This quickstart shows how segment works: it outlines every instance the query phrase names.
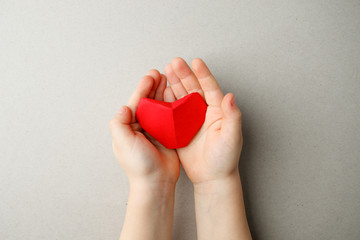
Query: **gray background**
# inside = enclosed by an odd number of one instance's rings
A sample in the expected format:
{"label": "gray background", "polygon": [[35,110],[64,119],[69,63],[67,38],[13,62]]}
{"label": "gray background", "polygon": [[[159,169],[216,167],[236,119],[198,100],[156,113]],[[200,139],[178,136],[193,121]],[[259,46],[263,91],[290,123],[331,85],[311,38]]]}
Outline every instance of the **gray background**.
{"label": "gray background", "polygon": [[[342,0],[277,1],[273,0],[211,1],[69,1],[0,1],[0,240],[29,239],[117,239],[120,233],[126,207],[128,184],[126,176],[113,156],[108,122],[121,105],[125,104],[141,77],[151,68],[162,69],[173,57],[180,56],[189,62],[196,57],[201,57],[207,62],[225,92],[233,91],[242,110],[245,142],[240,164],[249,222],[254,239],[328,239],[354,240],[360,238],[360,186],[359,182],[360,138],[359,124],[360,112],[360,1]],[[176,190],[176,204],[173,240],[196,239],[192,186],[183,171]]]}

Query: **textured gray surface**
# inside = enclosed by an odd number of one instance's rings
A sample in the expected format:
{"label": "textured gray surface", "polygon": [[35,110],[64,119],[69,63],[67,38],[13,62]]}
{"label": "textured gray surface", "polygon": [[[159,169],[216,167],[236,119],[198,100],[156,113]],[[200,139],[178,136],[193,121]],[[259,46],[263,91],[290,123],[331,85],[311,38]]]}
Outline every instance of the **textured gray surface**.
{"label": "textured gray surface", "polygon": [[[257,0],[249,1],[90,1],[2,1],[0,6],[0,236],[2,240],[29,239],[117,239],[122,225],[127,200],[128,188],[126,176],[113,157],[108,122],[120,106],[125,103],[141,77],[151,68],[163,68],[173,57],[180,56],[188,60],[201,56],[209,65],[224,91],[233,91],[243,112],[245,145],[240,165],[244,188],[249,221],[255,239],[356,240],[360,238],[360,149],[360,72],[360,2],[353,0],[322,1],[318,0],[294,1]],[[176,212],[173,240],[196,239],[192,187],[183,172],[176,193]]]}

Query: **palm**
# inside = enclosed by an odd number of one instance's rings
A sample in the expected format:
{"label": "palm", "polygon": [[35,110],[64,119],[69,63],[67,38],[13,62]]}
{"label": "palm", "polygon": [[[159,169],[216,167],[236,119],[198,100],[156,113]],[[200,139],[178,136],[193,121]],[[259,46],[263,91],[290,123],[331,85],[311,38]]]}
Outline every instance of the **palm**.
{"label": "palm", "polygon": [[142,157],[138,158],[142,162],[134,163],[134,168],[139,169],[139,166],[143,166],[144,171],[158,171],[159,169],[164,172],[168,173],[170,178],[177,178],[179,166],[179,160],[176,151],[172,149],[168,149],[161,145],[159,142],[149,135],[141,131],[136,131],[134,140],[133,151],[135,155],[139,154],[147,156],[147,158]]}
{"label": "palm", "polygon": [[217,163],[213,160],[219,159],[219,150],[224,147],[219,144],[220,136],[220,128],[222,120],[222,115],[221,110],[217,107],[209,106],[207,112],[205,121],[203,125],[197,134],[194,138],[189,145],[183,148],[177,149],[178,154],[183,166],[189,177],[193,182],[199,182],[209,178],[214,174],[210,172],[209,173],[208,169],[214,169],[213,165]]}

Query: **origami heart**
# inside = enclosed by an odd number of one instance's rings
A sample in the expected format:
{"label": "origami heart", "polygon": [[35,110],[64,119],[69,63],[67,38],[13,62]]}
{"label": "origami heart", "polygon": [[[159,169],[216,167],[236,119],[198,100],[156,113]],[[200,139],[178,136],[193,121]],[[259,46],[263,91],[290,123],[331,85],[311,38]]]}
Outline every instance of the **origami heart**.
{"label": "origami heart", "polygon": [[164,102],[147,98],[143,98],[141,99],[136,112],[136,117],[142,128],[167,148],[172,149],[179,148],[187,146],[200,128],[204,122],[207,108],[208,107],[199,93],[192,93],[172,103]]}

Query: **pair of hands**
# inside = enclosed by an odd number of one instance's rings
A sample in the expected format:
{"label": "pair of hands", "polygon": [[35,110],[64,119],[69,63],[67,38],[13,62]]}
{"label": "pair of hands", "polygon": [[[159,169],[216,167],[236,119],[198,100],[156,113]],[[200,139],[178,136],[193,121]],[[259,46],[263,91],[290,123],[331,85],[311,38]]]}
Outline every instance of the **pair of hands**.
{"label": "pair of hands", "polygon": [[[230,93],[224,96],[216,80],[204,62],[200,59],[194,59],[191,64],[192,70],[182,58],[175,58],[165,68],[165,75],[156,70],[151,70],[142,79],[129,100],[127,106],[123,106],[110,122],[110,127],[113,140],[113,148],[115,156],[128,175],[130,184],[149,184],[154,186],[166,184],[175,185],[180,175],[180,162],[186,173],[194,185],[211,182],[221,181],[238,174],[238,161],[240,156],[242,144],[241,119],[241,113],[235,102],[234,95]],[[198,92],[204,99],[208,106],[205,120],[203,125],[188,146],[174,150],[166,148],[148,134],[142,130],[135,117],[137,107],[141,98],[150,98],[161,101],[172,102],[194,92]],[[166,87],[168,81],[170,86]]]}

